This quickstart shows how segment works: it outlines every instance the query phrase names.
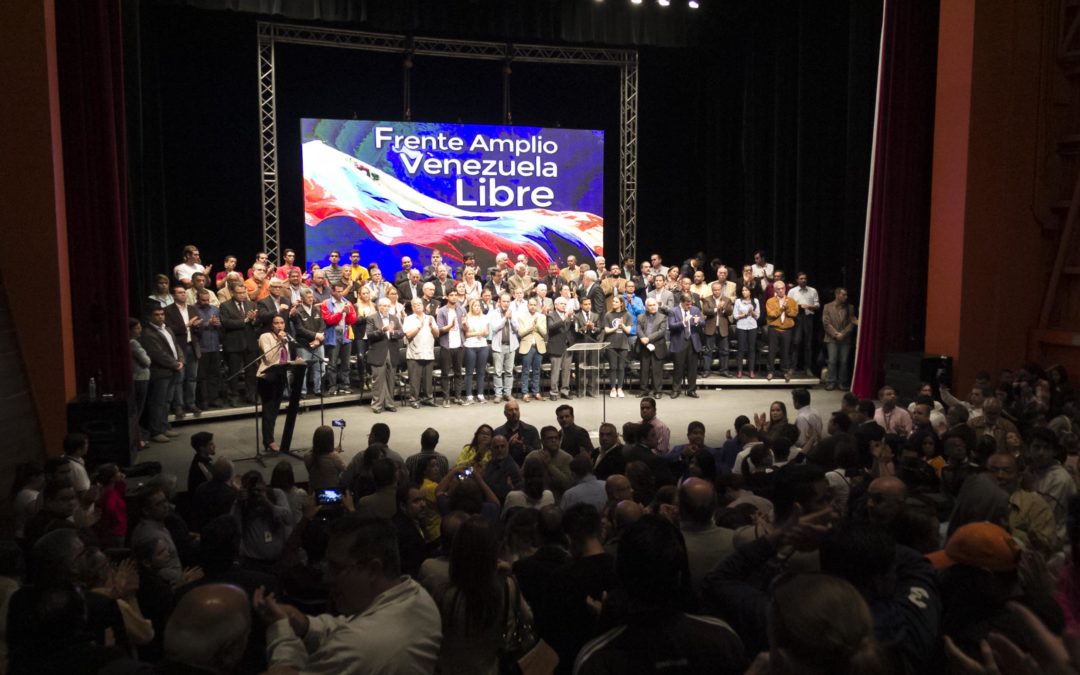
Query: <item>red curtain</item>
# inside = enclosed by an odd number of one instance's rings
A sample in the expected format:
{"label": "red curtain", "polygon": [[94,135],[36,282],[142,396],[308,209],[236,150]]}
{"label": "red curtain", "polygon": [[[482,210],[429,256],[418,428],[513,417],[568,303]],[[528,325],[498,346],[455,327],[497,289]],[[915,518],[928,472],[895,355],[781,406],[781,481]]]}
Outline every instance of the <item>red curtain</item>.
{"label": "red curtain", "polygon": [[96,378],[98,393],[129,391],[131,376],[127,321],[128,295],[128,206],[127,151],[125,133],[124,77],[121,0],[56,0],[57,48],[61,110],[62,136],[76,368],[78,391],[85,392],[90,377]]}
{"label": "red curtain", "polygon": [[937,3],[909,0],[885,0],[885,6],[868,223],[866,234],[858,345],[852,389],[861,398],[873,398],[883,382],[883,363],[887,353],[921,351],[924,331],[929,215],[932,159],[938,13]]}

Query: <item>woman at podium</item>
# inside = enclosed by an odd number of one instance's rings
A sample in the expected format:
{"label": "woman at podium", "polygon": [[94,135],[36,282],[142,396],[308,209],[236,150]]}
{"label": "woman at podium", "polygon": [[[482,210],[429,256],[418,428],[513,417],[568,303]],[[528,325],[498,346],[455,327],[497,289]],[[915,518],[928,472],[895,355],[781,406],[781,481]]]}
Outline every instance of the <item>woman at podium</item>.
{"label": "woman at podium", "polygon": [[291,361],[290,345],[291,337],[285,332],[285,319],[278,314],[272,319],[271,329],[260,336],[258,342],[261,355],[256,376],[258,394],[262,403],[262,441],[265,451],[276,452],[280,449],[275,439],[275,425],[287,380],[287,366]]}

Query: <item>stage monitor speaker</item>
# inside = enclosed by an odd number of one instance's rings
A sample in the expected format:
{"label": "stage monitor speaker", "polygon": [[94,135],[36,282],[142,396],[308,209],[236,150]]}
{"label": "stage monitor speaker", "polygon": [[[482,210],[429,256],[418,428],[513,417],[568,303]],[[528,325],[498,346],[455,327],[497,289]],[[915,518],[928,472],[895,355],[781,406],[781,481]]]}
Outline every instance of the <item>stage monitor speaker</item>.
{"label": "stage monitor speaker", "polygon": [[138,435],[132,430],[137,427],[129,414],[129,404],[126,396],[118,395],[108,399],[100,398],[93,400],[82,397],[70,402],[67,407],[67,427],[69,432],[77,432],[87,434],[89,441],[89,451],[85,461],[88,468],[111,462],[123,467],[131,466],[134,462],[135,445]]}
{"label": "stage monitor speaker", "polygon": [[927,382],[933,385],[936,396],[942,383],[951,388],[952,384],[953,361],[951,356],[919,352],[887,353],[884,364],[885,384],[892,386],[900,398],[906,400],[912,399],[917,395],[922,382]]}

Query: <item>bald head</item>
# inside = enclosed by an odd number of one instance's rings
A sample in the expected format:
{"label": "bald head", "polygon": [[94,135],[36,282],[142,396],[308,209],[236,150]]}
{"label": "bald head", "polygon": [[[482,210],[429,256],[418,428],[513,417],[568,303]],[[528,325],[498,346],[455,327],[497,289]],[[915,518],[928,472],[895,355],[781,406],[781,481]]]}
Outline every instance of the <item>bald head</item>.
{"label": "bald head", "polygon": [[639,520],[644,515],[644,511],[641,505],[629,499],[625,499],[617,503],[614,512],[615,525],[617,530],[621,531],[628,527]]}
{"label": "bald head", "polygon": [[194,588],[185,594],[176,606],[166,626],[164,645],[166,658],[175,663],[199,668],[218,673],[232,672],[241,659],[245,649],[251,626],[251,609],[246,593],[236,586],[221,584],[209,584]]}
{"label": "bald head", "polygon": [[868,492],[887,497],[903,499],[907,498],[907,487],[905,483],[897,477],[891,476],[885,476],[874,479],[868,486]]}
{"label": "bald head", "polygon": [[880,477],[870,482],[867,491],[867,511],[871,522],[881,525],[889,523],[896,519],[904,509],[907,496],[907,487],[901,480],[895,477]]}
{"label": "bald head", "polygon": [[712,523],[716,507],[716,496],[714,486],[709,482],[699,478],[694,477],[686,479],[680,486],[678,493],[679,516],[681,521],[686,524],[700,526],[705,526]]}
{"label": "bald head", "polygon": [[607,497],[609,501],[619,502],[632,498],[632,487],[629,480],[625,475],[619,474],[613,474],[606,479],[605,486]]}

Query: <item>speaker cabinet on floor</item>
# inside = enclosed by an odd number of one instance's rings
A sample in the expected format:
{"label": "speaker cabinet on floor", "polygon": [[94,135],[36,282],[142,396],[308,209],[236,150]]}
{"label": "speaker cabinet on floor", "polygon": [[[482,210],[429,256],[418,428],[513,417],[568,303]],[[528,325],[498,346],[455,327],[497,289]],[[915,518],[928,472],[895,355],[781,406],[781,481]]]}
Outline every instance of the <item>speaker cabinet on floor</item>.
{"label": "speaker cabinet on floor", "polygon": [[67,407],[68,432],[85,433],[89,439],[89,452],[86,458],[87,467],[92,467],[111,462],[123,467],[131,466],[134,462],[136,434],[132,429],[137,428],[129,413],[129,403],[126,396],[117,395],[110,399],[101,398],[94,400],[80,398],[70,402]]}

